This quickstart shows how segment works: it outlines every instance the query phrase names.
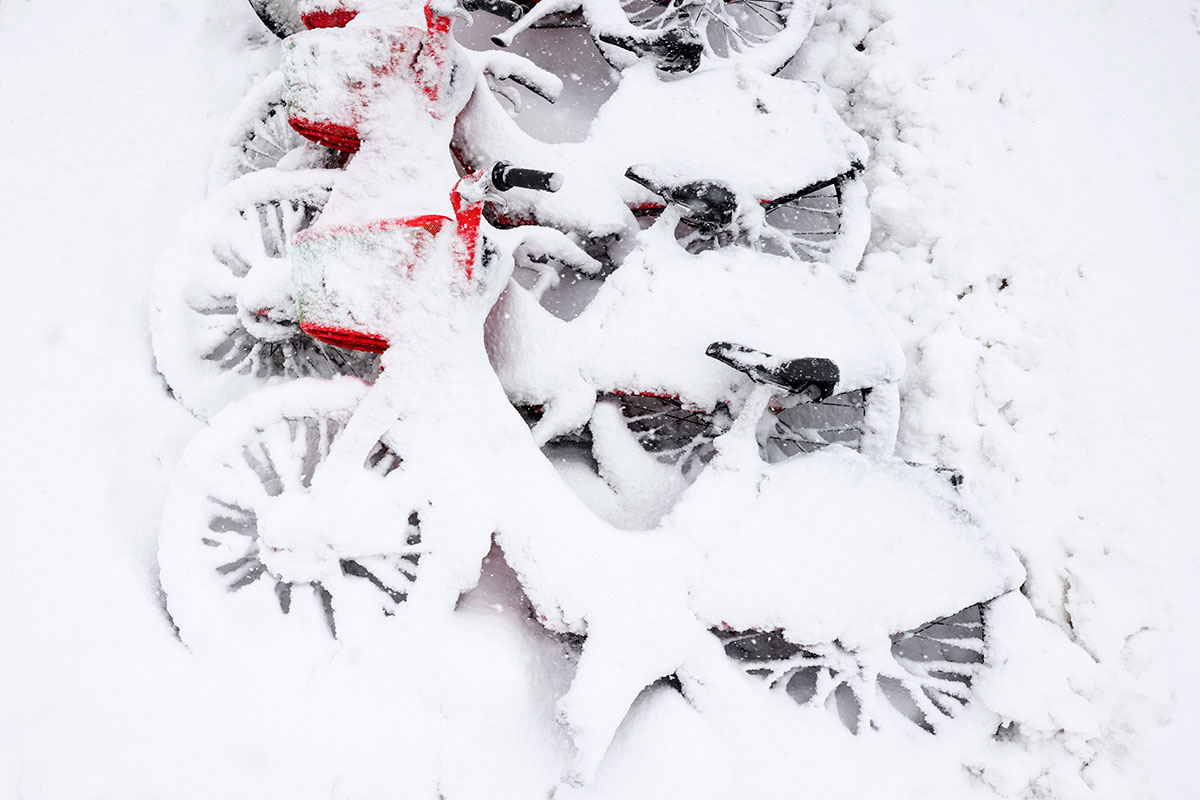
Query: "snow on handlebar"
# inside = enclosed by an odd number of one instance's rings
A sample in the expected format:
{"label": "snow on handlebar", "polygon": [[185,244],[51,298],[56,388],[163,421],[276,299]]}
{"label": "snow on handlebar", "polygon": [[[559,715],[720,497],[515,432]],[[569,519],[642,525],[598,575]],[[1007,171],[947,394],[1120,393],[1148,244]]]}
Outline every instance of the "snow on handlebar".
{"label": "snow on handlebar", "polygon": [[509,0],[463,0],[462,7],[468,11],[480,10],[513,22],[517,21],[524,15],[524,9],[516,3]]}

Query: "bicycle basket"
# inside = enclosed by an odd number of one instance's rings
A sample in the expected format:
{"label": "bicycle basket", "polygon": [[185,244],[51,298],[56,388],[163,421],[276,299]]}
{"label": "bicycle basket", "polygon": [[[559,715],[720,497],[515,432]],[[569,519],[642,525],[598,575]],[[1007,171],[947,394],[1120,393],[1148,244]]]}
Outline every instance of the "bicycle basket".
{"label": "bicycle basket", "polygon": [[305,230],[296,239],[292,248],[293,272],[302,330],[317,339],[344,348],[379,353],[388,347],[386,332],[403,303],[406,280],[416,266],[433,253],[440,233],[457,231],[454,221],[440,214],[380,221],[360,226]]}
{"label": "bicycle basket", "polygon": [[425,33],[422,29],[397,27],[393,29],[373,28],[338,29],[330,28],[299,32],[286,41],[282,64],[285,80],[284,97],[289,123],[302,136],[325,146],[347,152],[357,152],[361,144],[359,129],[365,109],[383,84],[384,78],[415,58]]}

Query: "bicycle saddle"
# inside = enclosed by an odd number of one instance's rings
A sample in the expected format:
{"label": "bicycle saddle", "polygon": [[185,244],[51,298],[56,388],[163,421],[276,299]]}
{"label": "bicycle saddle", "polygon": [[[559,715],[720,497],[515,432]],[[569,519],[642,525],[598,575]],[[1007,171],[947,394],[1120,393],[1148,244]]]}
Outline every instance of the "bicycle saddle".
{"label": "bicycle saddle", "polygon": [[840,378],[840,371],[836,363],[827,358],[813,357],[782,359],[743,345],[727,342],[713,342],[706,349],[705,354],[743,373],[756,382],[779,387],[792,394],[799,395],[811,402],[819,402],[831,396]]}

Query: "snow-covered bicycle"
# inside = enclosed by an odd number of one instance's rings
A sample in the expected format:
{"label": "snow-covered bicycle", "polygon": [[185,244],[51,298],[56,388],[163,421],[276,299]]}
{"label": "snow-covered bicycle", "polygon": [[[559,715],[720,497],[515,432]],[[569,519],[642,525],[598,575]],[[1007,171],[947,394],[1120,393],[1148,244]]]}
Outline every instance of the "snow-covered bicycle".
{"label": "snow-covered bicycle", "polygon": [[[861,145],[812,90],[743,66],[664,82],[649,65],[631,67],[582,148],[540,146],[496,123],[494,98],[478,92],[478,75],[423,50],[425,32],[345,29],[352,36],[296,39],[293,58],[342,53],[361,66],[367,95],[384,70],[429,59],[402,88],[365,97],[314,80],[299,85],[288,109],[304,111],[308,134],[359,152],[325,193],[321,212],[286,236],[296,311],[286,324],[330,345],[380,356],[374,384],[350,377],[293,380],[231,404],[189,445],[169,493],[160,540],[161,579],[180,637],[196,652],[320,662],[348,642],[366,646],[406,620],[444,618],[477,582],[482,560],[498,546],[545,630],[583,643],[570,689],[557,706],[575,753],[569,779],[588,779],[638,693],[668,675],[697,707],[745,689],[748,671],[803,704],[834,706],[849,728],[913,722],[935,730],[964,697],[982,648],[981,604],[1019,585],[1023,573],[1014,556],[973,521],[948,480],[890,457],[901,360],[881,321],[852,279],[863,230],[855,153]],[[742,160],[722,158],[669,132],[696,133],[697,96],[713,99],[747,141]],[[676,438],[628,413],[628,398],[663,400],[692,415],[702,435]],[[836,396],[858,394],[846,439],[804,416]],[[510,149],[514,161],[563,169],[565,184],[549,174],[490,164],[488,148]],[[475,169],[446,199],[432,192],[457,178],[445,144],[453,139],[460,161]],[[784,415],[816,439],[774,436],[768,429]],[[635,113],[650,117],[658,136],[623,126]],[[515,406],[538,406],[533,433]],[[267,306],[244,302],[250,323]]]}
{"label": "snow-covered bicycle", "polygon": [[[545,458],[503,388],[484,348],[484,326],[513,266],[502,252],[493,254],[479,239],[483,201],[514,175],[504,167],[463,180],[454,194],[455,218],[431,215],[309,230],[294,248],[305,326],[329,338],[384,346],[383,372],[372,387],[355,380],[300,381],[258,393],[228,408],[188,447],[168,498],[160,543],[161,576],[170,611],[184,641],[198,652],[254,651],[284,658],[328,657],[337,638],[368,643],[396,615],[446,615],[476,582],[481,561],[495,542],[516,572],[537,616],[549,630],[586,637],[572,688],[560,702],[561,719],[577,751],[571,775],[583,780],[594,771],[634,696],[659,677],[673,674],[692,697],[727,686],[749,662],[798,697],[811,676],[812,698],[838,697],[838,685],[856,688],[860,718],[876,725],[888,712],[873,701],[892,681],[917,711],[908,716],[932,727],[941,711],[935,690],[963,691],[942,658],[939,675],[914,675],[896,660],[892,636],[958,613],[1014,587],[1022,580],[1019,563],[966,516],[942,476],[839,446],[772,464],[761,458],[756,429],[788,372],[787,363],[718,344],[711,351],[740,371],[709,362],[746,386],[708,465],[649,530],[632,531],[597,516]],[[781,393],[811,399],[828,390],[809,362]],[[515,173],[525,185],[551,189],[556,181],[543,173]],[[942,630],[973,631],[972,622],[951,616]],[[797,582],[797,565],[813,562],[823,566]]]}

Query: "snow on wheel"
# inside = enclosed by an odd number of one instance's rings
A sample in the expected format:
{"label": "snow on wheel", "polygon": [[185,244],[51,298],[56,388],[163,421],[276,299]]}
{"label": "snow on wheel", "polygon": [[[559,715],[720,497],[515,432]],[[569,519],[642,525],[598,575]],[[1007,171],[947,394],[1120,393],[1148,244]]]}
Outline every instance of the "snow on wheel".
{"label": "snow on wheel", "polygon": [[[777,396],[759,422],[757,433],[760,454],[765,461],[773,463],[834,444],[861,450],[870,432],[867,427],[867,409],[871,391],[854,390],[836,394],[817,402],[800,402],[786,395]],[[607,396],[601,400],[614,403],[619,407],[627,429],[646,452],[654,455],[661,463],[674,465],[685,474],[690,474],[709,462],[715,454],[714,440],[729,429],[733,418],[724,404],[711,411],[690,408],[675,397],[627,394]]]}
{"label": "snow on wheel", "polygon": [[[420,520],[415,512],[366,516],[361,508],[317,508],[312,491],[313,477],[368,388],[360,381],[344,378],[329,381],[309,379],[267,390],[228,408],[190,442],[168,494],[159,541],[160,574],[169,612],[184,642],[196,652],[233,652],[246,648],[282,656],[327,649],[341,632],[341,619],[388,616],[405,601],[422,556]],[[383,524],[388,550],[364,555],[332,555],[328,543],[315,540],[310,530],[318,518],[321,531],[340,525]],[[388,496],[386,478],[400,467],[401,457],[379,441],[363,463],[366,498]]]}
{"label": "snow on wheel", "polygon": [[204,202],[182,235],[156,265],[150,326],[158,368],[178,399],[197,415],[209,417],[228,403],[267,385],[302,376],[332,377],[341,373],[371,380],[378,372],[376,355],[346,350],[314,340],[301,330],[292,289],[289,253],[291,238],[314,223],[330,194],[334,174],[326,170],[283,171],[273,169],[245,175]]}
{"label": "snow on wheel", "polygon": [[775,463],[802,453],[807,453],[836,443],[860,451],[868,432],[866,426],[866,412],[871,391],[858,389],[833,395],[818,402],[796,403],[791,398],[781,397],[778,405],[773,405],[760,421],[757,436],[761,454],[768,463]]}
{"label": "snow on wheel", "polygon": [[910,631],[898,633],[874,649],[848,650],[836,642],[816,645],[799,645],[788,641],[783,632],[714,630],[728,654],[749,674],[765,679],[772,689],[786,693],[796,704],[823,707],[834,713],[848,730],[856,734],[865,726],[878,729],[886,708],[933,734],[940,723],[956,714],[971,699],[971,686],[984,661],[984,605],[978,604]]}
{"label": "snow on wheel", "polygon": [[[639,39],[648,34],[686,33],[685,38],[698,38],[706,60],[747,63],[771,74],[782,69],[796,54],[812,26],[816,4],[811,0],[618,0],[626,22],[640,32]],[[631,62],[629,52],[603,43],[601,49],[619,67]]]}
{"label": "snow on wheel", "polygon": [[324,168],[337,166],[341,155],[321,146],[309,143],[289,126],[283,96],[284,76],[278,69],[253,86],[232,114],[210,169],[208,190],[211,194],[244,174],[278,166],[293,168]]}

